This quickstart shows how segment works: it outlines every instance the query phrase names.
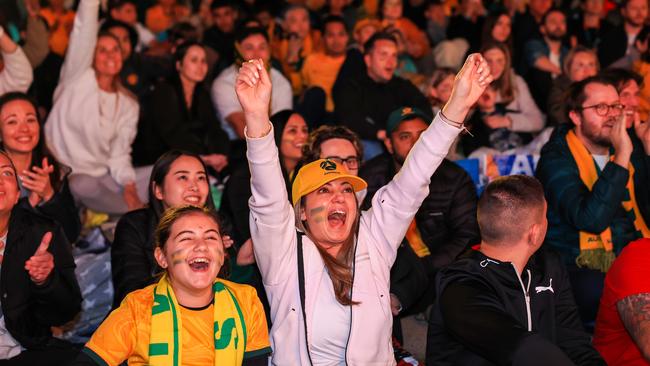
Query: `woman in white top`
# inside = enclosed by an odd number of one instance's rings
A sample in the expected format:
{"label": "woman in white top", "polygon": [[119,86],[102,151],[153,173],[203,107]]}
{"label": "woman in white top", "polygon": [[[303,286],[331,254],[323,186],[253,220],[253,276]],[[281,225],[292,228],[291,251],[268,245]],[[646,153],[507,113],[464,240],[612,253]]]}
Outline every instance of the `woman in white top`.
{"label": "woman in white top", "polygon": [[82,0],[78,9],[65,60],[54,96],[54,104],[45,126],[46,138],[50,148],[60,162],[71,167],[70,186],[72,193],[81,204],[93,210],[114,214],[119,214],[142,206],[147,196],[147,184],[151,167],[134,169],[131,160],[131,145],[136,135],[139,112],[138,101],[119,83],[119,75],[122,65],[121,51],[118,39],[108,33],[97,34],[99,26],[98,18],[99,0]]}
{"label": "woman in white top", "polygon": [[512,68],[512,64],[510,52],[505,44],[494,42],[483,46],[481,53],[490,66],[494,80],[493,85],[497,92],[496,103],[503,103],[508,112],[502,116],[495,115],[485,119],[485,124],[492,129],[504,127],[515,132],[535,133],[541,131],[545,124],[545,119],[532,97],[526,83],[522,77],[516,74]]}
{"label": "woman in white top", "polygon": [[13,42],[2,26],[0,26],[0,65],[4,65],[0,69],[0,96],[7,92],[14,91],[26,92],[33,80],[33,75],[32,68],[28,59],[22,49]]}
{"label": "woman in white top", "polygon": [[251,173],[250,223],[255,255],[269,300],[273,325],[271,331],[274,365],[395,365],[391,340],[392,317],[389,296],[389,275],[397,250],[412,219],[427,194],[431,176],[442,161],[461,127],[466,114],[492,79],[487,64],[479,54],[472,54],[458,75],[449,101],[413,147],[403,167],[393,180],[375,194],[371,210],[360,212],[355,194],[366,187],[365,182],[334,161],[323,159],[304,165],[297,173],[292,188],[292,206],[288,201],[273,130],[268,117],[271,88],[269,75],[260,59],[242,64],[235,86],[245,116],[248,163]]}

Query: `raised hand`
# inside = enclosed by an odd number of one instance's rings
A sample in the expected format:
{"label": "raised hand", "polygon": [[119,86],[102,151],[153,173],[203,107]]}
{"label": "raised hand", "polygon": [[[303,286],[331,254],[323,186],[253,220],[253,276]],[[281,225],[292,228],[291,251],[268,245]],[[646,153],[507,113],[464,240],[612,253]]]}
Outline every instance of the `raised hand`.
{"label": "raised hand", "polygon": [[23,170],[19,176],[24,187],[31,191],[28,199],[32,207],[38,205],[41,201],[46,202],[50,200],[54,194],[54,190],[50,178],[50,174],[54,171],[54,167],[48,163],[48,159],[45,157],[42,161],[42,167],[34,166],[29,170]]}
{"label": "raised hand", "polygon": [[33,256],[25,262],[25,269],[28,271],[30,278],[35,284],[40,285],[44,284],[50,275],[54,267],[54,262],[52,254],[48,250],[52,237],[52,233],[47,231],[42,238],[41,242]]}
{"label": "raised hand", "polygon": [[455,78],[451,95],[449,100],[443,109],[444,115],[453,121],[458,122],[463,122],[469,110],[483,93],[485,89],[493,80],[488,64],[480,54],[476,53],[468,56],[467,60]]}
{"label": "raised hand", "polygon": [[247,61],[240,68],[235,84],[236,93],[245,115],[248,137],[260,137],[265,135],[270,129],[269,117],[268,115],[272,86],[268,73],[264,66],[264,62],[260,59]]}

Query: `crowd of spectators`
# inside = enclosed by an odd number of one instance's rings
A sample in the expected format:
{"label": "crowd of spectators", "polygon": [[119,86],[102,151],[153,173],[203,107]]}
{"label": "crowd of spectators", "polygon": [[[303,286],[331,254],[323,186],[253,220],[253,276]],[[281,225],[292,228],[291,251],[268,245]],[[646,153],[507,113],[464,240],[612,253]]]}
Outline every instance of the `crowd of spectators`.
{"label": "crowd of spectators", "polygon": [[[267,364],[408,364],[650,365],[650,280],[646,279],[650,238],[650,17],[649,0],[6,0],[0,8],[0,365],[38,365],[146,363],[205,364]],[[69,337],[92,304],[73,263],[81,256],[110,251],[110,261],[92,263],[97,268],[110,267],[113,292],[103,295],[114,310],[103,324],[88,324],[87,347]],[[510,154],[531,154],[536,165],[532,176],[501,177],[479,190],[461,161]],[[426,358],[419,361],[403,348],[402,318],[413,315],[428,326]],[[311,196],[323,186],[338,208],[327,215]],[[205,246],[205,257],[197,257],[183,245],[184,236],[198,247]],[[347,230],[341,248],[333,238],[341,227]],[[105,247],[86,251],[98,234]],[[183,319],[183,332],[173,332],[172,321]],[[338,180],[319,175],[321,170],[341,175]],[[216,340],[207,343],[205,326]]]}

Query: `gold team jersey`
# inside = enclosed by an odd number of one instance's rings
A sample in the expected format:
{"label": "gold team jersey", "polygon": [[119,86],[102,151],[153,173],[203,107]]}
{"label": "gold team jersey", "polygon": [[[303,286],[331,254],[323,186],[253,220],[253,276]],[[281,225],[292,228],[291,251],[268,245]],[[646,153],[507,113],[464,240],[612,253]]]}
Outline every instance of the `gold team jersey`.
{"label": "gold team jersey", "polygon": [[[144,365],[148,363],[154,284],[143,289],[134,291],[127,296],[118,308],[111,312],[86,344],[84,352],[101,365],[118,365],[127,359],[129,365]],[[213,303],[207,307],[197,310],[181,307],[180,311],[182,319],[182,341],[183,365],[196,366],[214,365],[214,346],[215,337],[213,319]],[[232,290],[242,311],[247,331],[246,348],[244,358],[248,358],[271,352],[266,319],[263,307],[253,287],[222,280]]]}

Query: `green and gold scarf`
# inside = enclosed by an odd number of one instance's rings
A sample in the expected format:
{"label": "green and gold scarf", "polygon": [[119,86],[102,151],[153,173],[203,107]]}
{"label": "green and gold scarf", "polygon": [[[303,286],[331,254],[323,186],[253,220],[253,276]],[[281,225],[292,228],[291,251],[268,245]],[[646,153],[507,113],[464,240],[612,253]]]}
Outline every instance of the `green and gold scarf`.
{"label": "green and gold scarf", "polygon": [[[612,233],[609,227],[600,233],[592,233],[584,231],[580,231],[579,235],[580,249],[580,253],[576,260],[577,267],[584,267],[607,272],[615,258],[613,251]],[[598,178],[598,173],[593,158],[587,149],[578,138],[572,130],[567,133],[566,138],[568,146],[577,165],[581,179],[590,191]],[[643,218],[636,202],[634,183],[634,168],[631,164],[628,166],[629,174],[629,178],[626,186],[629,199],[621,203],[626,212],[634,215],[634,226],[645,237],[650,237],[650,231]]]}
{"label": "green and gold scarf", "polygon": [[[154,292],[154,303],[152,309],[152,320],[149,347],[149,366],[179,366],[183,364],[182,353],[182,326],[180,308],[173,290],[165,274],[155,287]],[[241,309],[233,293],[224,283],[217,279],[212,286],[214,294],[214,348],[215,354],[214,365],[241,365],[246,347],[246,327]]]}

